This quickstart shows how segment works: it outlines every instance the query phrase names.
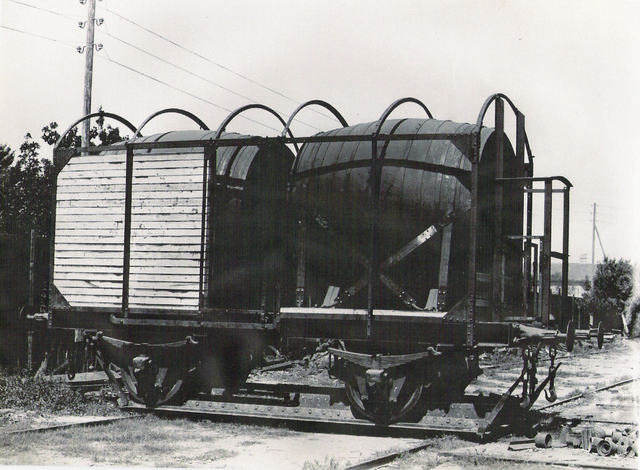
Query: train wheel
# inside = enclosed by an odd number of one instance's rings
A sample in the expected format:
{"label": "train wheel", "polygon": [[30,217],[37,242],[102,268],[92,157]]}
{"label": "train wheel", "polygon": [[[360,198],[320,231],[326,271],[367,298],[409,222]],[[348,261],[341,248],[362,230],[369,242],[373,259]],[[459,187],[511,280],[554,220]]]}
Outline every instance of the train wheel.
{"label": "train wheel", "polygon": [[[366,396],[361,392],[361,388],[350,383],[345,383],[345,388],[353,416],[357,419],[363,419],[371,421],[379,425],[389,425],[407,419],[411,421],[419,421],[425,413],[419,411],[417,406],[420,402],[425,386],[421,384],[415,384],[410,386],[404,385],[404,379],[400,379],[400,385],[394,385],[401,388],[397,396],[392,397],[385,393],[380,393],[368,387]],[[358,380],[362,383],[362,379]],[[422,414],[422,416],[416,416]]]}

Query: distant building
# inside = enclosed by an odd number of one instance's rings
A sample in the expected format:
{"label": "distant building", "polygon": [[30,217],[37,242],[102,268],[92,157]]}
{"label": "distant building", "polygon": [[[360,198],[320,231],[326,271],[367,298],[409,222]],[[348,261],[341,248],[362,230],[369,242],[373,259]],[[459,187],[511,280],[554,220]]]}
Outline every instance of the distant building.
{"label": "distant building", "polygon": [[[585,292],[584,285],[586,280],[591,280],[594,272],[594,264],[582,262],[580,263],[569,263],[568,288],[568,295],[572,297],[577,297],[582,298]],[[551,288],[553,294],[560,294],[561,290],[561,285],[562,263],[551,263]],[[581,260],[582,261],[584,257],[586,261],[586,255],[582,255]]]}

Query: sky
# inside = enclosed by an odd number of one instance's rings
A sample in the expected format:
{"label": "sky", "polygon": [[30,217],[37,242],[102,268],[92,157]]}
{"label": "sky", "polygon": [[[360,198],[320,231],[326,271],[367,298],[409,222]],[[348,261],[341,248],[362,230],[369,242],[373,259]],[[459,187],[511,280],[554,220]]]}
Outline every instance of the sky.
{"label": "sky", "polygon": [[[174,107],[191,111],[213,129],[233,110],[252,102],[268,105],[287,118],[300,102],[321,98],[336,107],[351,125],[376,120],[394,100],[411,96],[425,103],[435,118],[474,123],[485,99],[494,93],[505,93],[526,116],[527,133],[534,157],[536,176],[564,175],[572,182],[571,203],[570,261],[578,263],[583,256],[591,262],[594,206],[602,248],[596,239],[595,258],[624,258],[640,267],[640,139],[640,0],[523,1],[519,0],[426,0],[298,1],[238,0],[234,1],[104,0],[97,2],[96,44],[103,45],[94,57],[92,108],[119,114],[136,125],[158,110]],[[63,130],[82,116],[85,55],[75,50],[86,43],[86,31],[77,24],[87,19],[88,6],[76,0],[0,0],[0,141],[17,150],[28,132],[38,139],[42,128],[55,120]],[[228,130],[276,136],[281,127],[274,117],[257,111],[234,121]],[[298,137],[338,127],[338,123],[316,107],[302,112],[292,130]],[[183,116],[164,115],[150,122],[143,134],[197,127]],[[561,198],[554,199],[554,251],[561,250]],[[392,117],[423,117],[423,113],[416,105],[404,105]],[[513,120],[507,118],[508,132],[514,142]],[[42,155],[49,159],[52,151],[43,143]]]}

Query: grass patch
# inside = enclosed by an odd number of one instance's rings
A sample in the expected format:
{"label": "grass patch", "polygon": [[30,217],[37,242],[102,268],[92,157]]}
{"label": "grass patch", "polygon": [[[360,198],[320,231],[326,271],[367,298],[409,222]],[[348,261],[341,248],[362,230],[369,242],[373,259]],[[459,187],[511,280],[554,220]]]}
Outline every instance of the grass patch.
{"label": "grass patch", "polygon": [[205,453],[201,458],[202,459],[210,461],[214,461],[234,457],[238,455],[238,452],[219,448],[220,449],[215,449]]}
{"label": "grass patch", "polygon": [[323,463],[317,460],[309,461],[305,461],[303,465],[303,470],[337,470],[341,468],[340,459],[333,457],[326,457]]}
{"label": "grass patch", "polygon": [[48,414],[57,415],[62,414],[78,416],[83,415],[108,415],[119,414],[119,410],[113,403],[102,400],[96,400],[88,399],[79,391],[71,388],[64,383],[48,379],[50,378],[32,376],[24,373],[12,375],[7,375],[5,371],[0,371],[0,409],[16,409],[28,412],[34,412],[40,415]]}

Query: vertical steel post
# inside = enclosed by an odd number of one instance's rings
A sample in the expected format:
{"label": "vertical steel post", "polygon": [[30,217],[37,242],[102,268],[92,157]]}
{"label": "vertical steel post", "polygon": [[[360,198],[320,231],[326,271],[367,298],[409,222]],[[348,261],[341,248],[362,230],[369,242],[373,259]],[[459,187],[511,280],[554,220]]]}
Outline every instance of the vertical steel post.
{"label": "vertical steel post", "polygon": [[306,220],[302,219],[299,223],[298,232],[297,254],[298,262],[296,272],[296,307],[304,307],[306,280]]}
{"label": "vertical steel post", "polygon": [[210,151],[210,145],[205,145],[203,152],[203,166],[202,189],[201,222],[200,261],[199,259],[199,310],[202,310],[205,306],[204,277],[205,254],[206,246],[206,238],[207,232],[206,228],[207,218],[207,205],[208,201],[207,194],[207,187]]}
{"label": "vertical steel post", "polygon": [[540,248],[539,243],[532,243],[533,251],[533,263],[532,270],[533,268],[532,290],[533,294],[532,301],[532,306],[533,312],[536,317],[541,314],[540,308],[539,289],[539,258]]}
{"label": "vertical steel post", "polygon": [[563,201],[564,205],[563,212],[563,247],[562,270],[562,299],[563,321],[565,320],[564,315],[569,309],[568,297],[569,259],[569,221],[570,201],[569,197],[570,193],[570,187],[565,185],[564,192],[564,196]]}
{"label": "vertical steel post", "polygon": [[133,172],[134,154],[133,149],[133,145],[128,142],[125,144],[126,152],[126,167],[125,190],[124,237],[123,260],[123,275],[122,298],[122,314],[124,318],[128,317],[129,305],[129,289],[130,267],[131,241],[132,196]]}
{"label": "vertical steel post", "polygon": [[370,236],[369,257],[368,286],[367,323],[366,327],[367,339],[371,338],[372,334],[373,314],[378,293],[379,277],[378,247],[379,233],[380,192],[381,178],[381,171],[377,146],[378,146],[377,135],[373,135],[371,142],[372,147],[370,181]]}
{"label": "vertical steel post", "polygon": [[[493,257],[493,265],[491,281],[492,283],[492,301],[491,309],[492,321],[498,321],[501,316],[503,308],[504,290],[504,261],[503,218],[503,197],[504,191],[503,184],[494,184],[494,198]],[[495,155],[494,178],[503,178],[504,174],[504,101],[500,98],[495,99],[495,130],[496,136]]]}
{"label": "vertical steel post", "polygon": [[210,148],[209,160],[208,191],[208,208],[209,214],[207,226],[207,269],[206,282],[207,286],[206,303],[206,307],[213,308],[214,284],[214,273],[215,275],[214,262],[215,228],[217,214],[216,207],[216,201],[215,197],[217,176],[217,144],[213,144]]}
{"label": "vertical steel post", "polygon": [[544,198],[544,232],[542,242],[542,250],[540,263],[541,273],[541,291],[542,313],[542,322],[544,327],[549,327],[551,312],[551,291],[550,287],[551,269],[551,258],[552,214],[552,200],[553,194],[552,192],[553,180],[545,179]]}
{"label": "vertical steel post", "polygon": [[478,126],[473,131],[471,135],[471,161],[472,165],[471,186],[471,217],[469,231],[469,242],[468,293],[468,301],[466,313],[466,346],[471,348],[475,346],[475,321],[476,299],[476,285],[477,281],[476,277],[477,241],[478,205],[479,168],[480,138],[480,127]]}
{"label": "vertical steel post", "polygon": [[593,205],[593,218],[592,239],[592,255],[591,259],[592,263],[592,276],[596,275],[595,274],[595,247],[596,225],[596,208],[597,206],[595,202]]}
{"label": "vertical steel post", "polygon": [[[532,229],[532,193],[526,190],[532,187],[532,183],[526,183],[524,187],[527,196],[526,205],[526,222],[524,245],[523,244],[524,254],[524,262],[522,282],[522,296],[525,316],[532,312],[530,310],[529,299],[531,288],[531,249],[532,245],[531,241]],[[532,177],[525,161],[525,117],[520,111],[516,111],[516,157],[518,162],[521,166],[518,176],[525,177]]]}
{"label": "vertical steel post", "polygon": [[55,147],[53,151],[53,158],[54,180],[52,184],[51,195],[51,222],[50,229],[49,252],[48,280],[46,288],[46,294],[45,307],[46,311],[50,311],[51,298],[53,293],[53,285],[55,261],[55,239],[56,219],[57,197],[57,186],[58,176],[62,166],[60,163],[63,159],[63,155],[65,155],[64,159],[66,159],[66,155],[75,150],[67,149],[63,150]]}

